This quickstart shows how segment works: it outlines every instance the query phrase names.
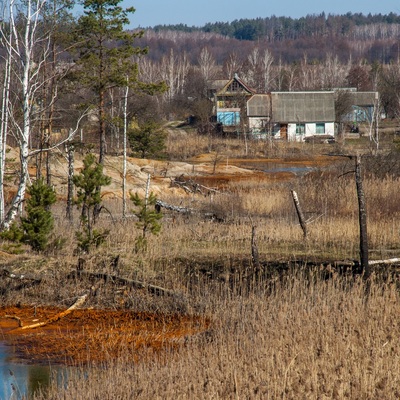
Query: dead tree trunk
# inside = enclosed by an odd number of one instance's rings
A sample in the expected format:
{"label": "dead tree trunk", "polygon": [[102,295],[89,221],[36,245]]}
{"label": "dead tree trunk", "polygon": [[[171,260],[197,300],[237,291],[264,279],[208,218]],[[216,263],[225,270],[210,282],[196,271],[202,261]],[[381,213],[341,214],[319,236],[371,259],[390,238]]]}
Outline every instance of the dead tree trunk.
{"label": "dead tree trunk", "polygon": [[293,190],[291,190],[292,195],[297,214],[301,228],[302,228],[303,232],[304,239],[306,239],[307,235],[307,227],[303,212],[302,211],[299,200],[298,199],[297,193]]}
{"label": "dead tree trunk", "polygon": [[370,275],[370,270],[368,256],[368,248],[367,225],[367,217],[366,204],[363,186],[361,171],[361,156],[357,154],[356,159],[356,163],[355,176],[357,192],[359,209],[359,220],[360,242],[360,262],[363,273],[364,279],[368,279]]}

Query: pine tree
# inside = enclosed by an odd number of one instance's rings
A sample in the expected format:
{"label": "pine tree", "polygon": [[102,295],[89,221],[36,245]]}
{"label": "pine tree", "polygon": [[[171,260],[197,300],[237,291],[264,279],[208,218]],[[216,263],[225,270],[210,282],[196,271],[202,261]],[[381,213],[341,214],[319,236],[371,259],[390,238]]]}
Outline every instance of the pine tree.
{"label": "pine tree", "polygon": [[140,198],[138,194],[139,193],[131,194],[131,200],[138,209],[134,213],[138,220],[136,225],[142,232],[140,236],[136,240],[136,251],[146,248],[147,244],[147,233],[149,232],[152,234],[156,235],[160,232],[161,228],[160,220],[162,219],[162,213],[157,211],[155,208],[157,201],[156,196],[151,192],[147,198]]}
{"label": "pine tree", "polygon": [[99,188],[111,184],[111,178],[103,174],[103,166],[96,161],[94,154],[88,153],[83,161],[84,166],[80,174],[73,177],[73,182],[78,189],[77,198],[75,202],[78,206],[82,206],[81,215],[81,221],[83,228],[83,232],[77,232],[78,245],[80,249],[87,252],[92,245],[98,246],[103,242],[108,233],[107,231],[99,231],[94,229],[93,226],[95,221],[93,217],[93,210],[101,204],[101,194]]}
{"label": "pine tree", "polygon": [[137,129],[133,129],[129,131],[128,135],[130,146],[134,154],[138,154],[142,158],[147,158],[157,156],[159,156],[165,147],[165,143],[166,135],[165,131],[161,128],[159,124],[149,121]]}
{"label": "pine tree", "polygon": [[95,104],[98,110],[100,147],[99,154],[99,163],[103,165],[106,145],[106,124],[108,116],[106,111],[106,95],[109,90],[116,87],[126,87],[127,85],[137,91],[143,91],[151,94],[161,90],[165,90],[165,84],[144,84],[138,80],[138,68],[137,63],[133,61],[133,56],[140,56],[147,53],[147,48],[135,47],[134,41],[143,35],[142,31],[133,33],[124,30],[124,26],[129,23],[129,15],[136,11],[133,7],[124,9],[119,5],[122,0],[84,0],[82,4],[84,9],[84,15],[79,18],[76,41],[79,54],[77,62],[76,75],[80,84],[92,90],[95,96]]}
{"label": "pine tree", "polygon": [[54,190],[50,187],[41,179],[39,179],[30,186],[27,190],[29,196],[26,207],[26,217],[21,217],[21,227],[23,232],[22,241],[27,243],[36,251],[44,251],[48,243],[49,236],[53,229],[54,225],[54,219],[50,210],[50,206],[56,202],[56,195]]}

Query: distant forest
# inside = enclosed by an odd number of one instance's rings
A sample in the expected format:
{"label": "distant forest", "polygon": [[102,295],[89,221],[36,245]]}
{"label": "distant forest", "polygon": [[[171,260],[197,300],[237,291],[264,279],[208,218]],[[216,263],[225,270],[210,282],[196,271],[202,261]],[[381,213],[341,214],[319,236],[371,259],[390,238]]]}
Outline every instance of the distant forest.
{"label": "distant forest", "polygon": [[306,56],[308,60],[317,62],[325,59],[327,54],[333,54],[338,57],[341,62],[347,62],[350,56],[353,61],[362,60],[369,63],[378,62],[384,64],[399,60],[400,15],[392,13],[386,15],[374,14],[348,13],[344,15],[337,15],[321,13],[300,18],[280,17],[273,16],[265,18],[235,20],[231,22],[222,22],[208,23],[202,27],[190,27],[184,24],[172,25],[158,25],[148,30],[142,43],[149,45],[151,51],[149,56],[156,60],[171,49],[186,51],[192,56],[192,61],[198,57],[201,47],[207,46],[218,63],[227,58],[227,52],[235,51],[241,54],[248,54],[250,49],[255,43],[261,48],[267,48],[273,55],[275,60],[279,59],[284,63],[293,63]]}

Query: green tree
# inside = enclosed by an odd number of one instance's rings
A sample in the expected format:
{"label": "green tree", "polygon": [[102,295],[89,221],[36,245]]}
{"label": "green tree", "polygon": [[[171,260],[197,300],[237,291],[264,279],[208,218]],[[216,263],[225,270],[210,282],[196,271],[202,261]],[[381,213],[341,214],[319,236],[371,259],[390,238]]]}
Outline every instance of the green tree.
{"label": "green tree", "polygon": [[141,234],[136,240],[136,251],[141,249],[145,249],[147,245],[147,233],[149,232],[152,234],[156,235],[160,232],[161,228],[160,220],[162,219],[162,213],[155,209],[157,201],[156,197],[152,191],[148,197],[142,198],[136,192],[133,196],[131,193],[131,200],[137,208],[137,212],[133,212],[138,219],[138,222],[136,224],[137,228],[141,229]]}
{"label": "green tree", "polygon": [[73,182],[78,189],[77,198],[75,202],[78,206],[82,206],[81,215],[81,221],[83,228],[83,232],[77,232],[78,246],[81,250],[88,252],[92,245],[98,246],[103,242],[108,233],[107,231],[98,231],[93,228],[95,221],[93,214],[94,209],[101,204],[101,196],[99,188],[111,184],[111,178],[103,174],[103,166],[96,161],[94,154],[88,153],[83,161],[84,166],[81,172],[73,177]]}
{"label": "green tree", "polygon": [[165,147],[166,132],[163,129],[158,123],[151,121],[145,123],[141,126],[137,128],[131,129],[128,133],[128,137],[131,149],[133,153],[138,155],[142,158],[146,158],[158,156],[161,154]]}
{"label": "green tree", "polygon": [[32,184],[27,190],[29,196],[26,207],[26,217],[21,217],[21,225],[23,232],[22,242],[23,241],[27,243],[36,251],[44,251],[48,243],[49,236],[53,229],[54,225],[54,220],[49,207],[56,202],[56,195],[54,189],[44,183],[43,179],[39,179]]}
{"label": "green tree", "polygon": [[124,9],[120,6],[121,0],[83,0],[82,4],[85,14],[79,18],[76,35],[77,48],[79,56],[77,61],[76,76],[79,83],[93,92],[94,96],[93,101],[98,110],[100,147],[99,152],[99,163],[103,165],[106,146],[106,126],[108,118],[106,103],[106,95],[112,88],[128,86],[136,91],[141,91],[152,94],[160,90],[165,90],[165,85],[140,82],[138,78],[138,65],[133,60],[133,56],[140,56],[146,54],[148,49],[134,46],[135,39],[143,35],[142,31],[133,33],[123,29],[129,22],[129,15],[136,11],[133,7]]}

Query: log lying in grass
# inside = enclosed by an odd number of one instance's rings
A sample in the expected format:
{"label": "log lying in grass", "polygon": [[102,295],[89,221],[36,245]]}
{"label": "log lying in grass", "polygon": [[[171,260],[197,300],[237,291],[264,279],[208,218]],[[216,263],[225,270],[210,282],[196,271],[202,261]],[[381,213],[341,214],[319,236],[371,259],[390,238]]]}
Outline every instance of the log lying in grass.
{"label": "log lying in grass", "polygon": [[199,193],[205,195],[209,195],[213,193],[217,193],[219,191],[215,188],[213,188],[207,187],[198,183],[191,179],[187,180],[186,181],[183,175],[182,175],[178,177],[177,177],[173,180],[171,180],[171,186],[177,186],[183,189],[188,193]]}
{"label": "log lying in grass", "polygon": [[189,208],[177,206],[172,205],[160,200],[157,200],[156,203],[156,207],[158,207],[158,209],[164,208],[168,210],[174,211],[180,213],[189,214],[193,213],[193,210]]}
{"label": "log lying in grass", "polygon": [[88,296],[88,294],[86,293],[78,298],[73,305],[66,310],[61,312],[50,318],[45,321],[23,326],[21,322],[19,323],[19,327],[12,330],[9,332],[12,332],[30,329],[34,329],[36,328],[45,326],[51,323],[57,322],[59,320],[63,318],[69,314],[76,309],[83,305],[83,304],[86,300]]}
{"label": "log lying in grass", "polygon": [[20,284],[16,287],[13,288],[13,290],[20,290],[29,287],[41,284],[42,280],[42,278],[34,275],[28,274],[30,275],[24,274],[15,274],[6,269],[3,269],[0,274],[0,278],[6,278],[18,281]]}
{"label": "log lying in grass", "polygon": [[183,214],[190,215],[198,215],[202,217],[207,220],[210,220],[218,222],[224,222],[224,218],[220,216],[213,212],[203,212],[184,207],[183,207],[172,205],[160,200],[157,200],[155,205],[157,210],[161,212],[161,208],[165,208],[165,209]]}
{"label": "log lying in grass", "polygon": [[388,264],[395,264],[400,263],[400,258],[391,258],[393,259],[377,260],[369,260],[368,264],[371,265]]}
{"label": "log lying in grass", "polygon": [[15,274],[6,269],[3,269],[1,273],[1,277],[4,277],[13,279],[21,281],[27,281],[34,282],[38,284],[41,283],[42,279],[42,278],[36,276],[24,274]]}
{"label": "log lying in grass", "polygon": [[149,292],[156,295],[161,296],[177,296],[177,293],[171,290],[161,287],[154,285],[149,284],[139,281],[108,274],[104,273],[98,273],[80,270],[72,271],[67,277],[72,279],[81,278],[87,278],[92,280],[96,279],[97,280],[99,279],[109,283],[124,285],[137,289],[145,289]]}

